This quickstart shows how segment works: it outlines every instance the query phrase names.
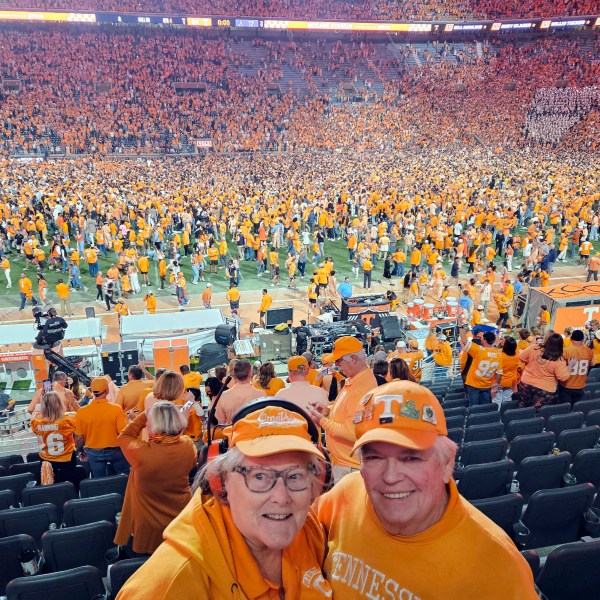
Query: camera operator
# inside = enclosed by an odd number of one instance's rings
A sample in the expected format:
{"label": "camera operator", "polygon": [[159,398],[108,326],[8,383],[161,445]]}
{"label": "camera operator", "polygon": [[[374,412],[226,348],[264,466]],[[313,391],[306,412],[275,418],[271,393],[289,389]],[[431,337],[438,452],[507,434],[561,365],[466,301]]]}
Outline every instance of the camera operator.
{"label": "camera operator", "polygon": [[34,312],[34,316],[36,320],[37,326],[40,330],[35,340],[34,347],[39,349],[45,346],[52,348],[64,338],[65,332],[68,325],[64,318],[57,316],[57,312],[55,308],[51,308],[48,310],[46,322],[41,326],[41,319],[44,315],[40,312]]}

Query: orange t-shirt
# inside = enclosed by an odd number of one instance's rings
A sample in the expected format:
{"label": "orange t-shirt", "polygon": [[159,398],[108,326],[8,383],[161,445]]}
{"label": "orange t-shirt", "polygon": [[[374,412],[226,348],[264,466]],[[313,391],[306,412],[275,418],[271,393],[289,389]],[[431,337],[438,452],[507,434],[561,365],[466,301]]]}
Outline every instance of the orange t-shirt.
{"label": "orange t-shirt", "polygon": [[518,370],[520,366],[520,361],[517,355],[510,356],[502,352],[501,357],[500,368],[502,375],[499,386],[503,388],[512,388],[517,383],[518,377]]}
{"label": "orange t-shirt", "polygon": [[64,283],[60,283],[56,285],[56,291],[57,293],[59,298],[68,298],[70,293],[68,285]]}
{"label": "orange t-shirt", "polygon": [[44,460],[55,462],[66,462],[70,460],[75,448],[73,434],[76,428],[73,416],[66,415],[57,421],[51,421],[46,418],[32,418],[30,425],[33,432],[37,435],[40,448],[39,453],[40,457]]}
{"label": "orange t-shirt", "polygon": [[127,418],[121,407],[115,404],[109,403],[107,399],[94,399],[91,403],[79,410],[75,418],[76,429],[74,434],[84,436],[85,440],[85,446],[94,449],[99,449],[117,447],[117,436],[124,429],[127,424]]}
{"label": "orange t-shirt", "polygon": [[563,355],[568,364],[571,359],[575,358],[577,362],[570,366],[570,377],[561,384],[568,389],[581,389],[585,387],[589,370],[592,366],[596,364],[594,352],[591,348],[581,345],[576,345],[572,344],[563,350]]}
{"label": "orange t-shirt", "polygon": [[[318,499],[315,506],[319,520],[327,530],[328,548],[323,566],[327,581],[331,584],[334,597],[346,600],[363,600],[369,598],[413,600],[434,598],[504,600],[510,599],[533,600],[539,597],[535,591],[531,570],[509,537],[496,525],[460,496],[452,479],[448,484],[448,502],[439,520],[425,531],[405,536],[389,534],[378,517],[367,493],[360,472],[347,475],[328,492]],[[468,578],[447,577],[468,564],[478,564]],[[480,556],[486,556],[488,560],[482,561]]]}

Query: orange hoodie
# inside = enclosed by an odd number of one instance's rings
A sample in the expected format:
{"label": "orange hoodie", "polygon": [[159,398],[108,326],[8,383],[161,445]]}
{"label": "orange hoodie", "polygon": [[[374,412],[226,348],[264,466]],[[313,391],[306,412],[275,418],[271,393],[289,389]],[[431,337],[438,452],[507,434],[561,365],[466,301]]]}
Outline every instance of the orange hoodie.
{"label": "orange hoodie", "polygon": [[[164,532],[165,541],[143,566],[130,578],[117,596],[117,600],[179,600],[192,597],[216,600],[269,600],[280,597],[270,583],[262,576],[246,542],[234,523],[229,508],[212,498],[203,504],[199,490],[186,507]],[[323,600],[331,597],[331,589],[322,576],[321,568],[325,546],[324,531],[311,510],[304,525],[289,547],[282,551],[282,574],[286,600]]]}

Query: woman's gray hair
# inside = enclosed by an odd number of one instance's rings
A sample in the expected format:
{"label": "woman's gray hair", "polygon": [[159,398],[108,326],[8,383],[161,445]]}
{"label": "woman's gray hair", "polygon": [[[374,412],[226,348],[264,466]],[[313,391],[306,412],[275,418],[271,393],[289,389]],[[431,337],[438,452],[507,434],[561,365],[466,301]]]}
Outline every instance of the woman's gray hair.
{"label": "woman's gray hair", "polygon": [[[199,489],[206,491],[210,489],[209,481],[220,480],[223,482],[226,474],[234,471],[237,467],[241,466],[246,456],[235,446],[226,452],[213,459],[200,468],[195,477],[192,486],[192,493]],[[326,467],[324,461],[316,456],[306,453],[309,458],[308,463],[314,470],[313,484],[312,487],[313,497],[315,498],[321,493],[323,485],[322,476]],[[227,494],[224,484],[222,495],[216,497],[220,502],[227,503]]]}
{"label": "woman's gray hair", "polygon": [[179,407],[168,401],[160,400],[153,405],[149,410],[147,416],[153,434],[174,435],[180,434],[187,428],[187,420],[181,412]]}

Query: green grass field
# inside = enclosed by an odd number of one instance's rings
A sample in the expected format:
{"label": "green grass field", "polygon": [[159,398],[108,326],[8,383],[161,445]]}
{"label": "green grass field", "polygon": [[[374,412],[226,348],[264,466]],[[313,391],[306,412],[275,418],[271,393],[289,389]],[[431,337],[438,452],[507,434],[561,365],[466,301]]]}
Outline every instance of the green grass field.
{"label": "green grass field", "polygon": [[[4,274],[0,272],[0,307],[18,307],[20,303],[18,281],[21,271],[25,272],[33,283],[35,297],[39,300],[37,289],[37,268],[34,264],[24,271],[25,257],[11,254],[9,258],[11,266],[12,289],[6,289]],[[350,276],[352,282],[362,286],[362,275],[355,281],[352,274],[352,264],[349,260],[345,240],[330,241],[325,240],[325,255],[334,257],[336,276],[338,283],[346,276]],[[269,278],[268,272],[261,277],[256,277],[257,261],[242,261],[240,266],[241,272],[240,288],[243,302],[243,290],[257,290],[274,287]],[[94,279],[89,276],[86,262],[80,262],[82,280],[89,290],[71,292],[71,302],[95,302],[96,290]],[[229,279],[225,275],[225,269],[219,269],[217,274],[205,273],[205,279],[213,284],[213,293],[224,293],[229,287]],[[183,257],[181,262],[188,286],[188,295],[200,295],[205,285],[202,281],[197,285],[192,285],[193,274],[188,257]],[[51,303],[58,303],[55,288],[57,281],[61,276],[68,283],[68,273],[64,274],[46,269],[44,274],[48,282],[48,298]],[[150,272],[151,289],[157,297],[169,297],[172,293],[167,284],[166,290],[160,290],[157,263],[151,263]],[[304,295],[312,269],[312,253],[310,253],[306,268],[306,276],[302,279],[298,275],[296,285]],[[288,282],[287,271],[283,265],[287,256],[286,247],[279,250],[281,270],[281,279],[280,288],[286,288]],[[107,257],[100,254],[99,260],[100,268],[104,274],[110,265],[115,263],[115,255],[110,251]],[[383,261],[378,261],[373,272],[373,282],[382,279]],[[229,240],[229,256],[237,255],[237,246]],[[513,273],[516,273],[521,262],[520,257],[513,260]],[[577,266],[577,259],[569,259],[560,266]],[[147,290],[143,285],[140,293],[131,297],[142,299]],[[600,242],[594,243],[594,250],[600,250]],[[449,271],[449,262],[446,258],[443,265]],[[502,260],[498,257],[495,262],[500,267]],[[466,268],[463,267],[462,278],[466,277]],[[26,311],[30,309],[29,304]]]}

